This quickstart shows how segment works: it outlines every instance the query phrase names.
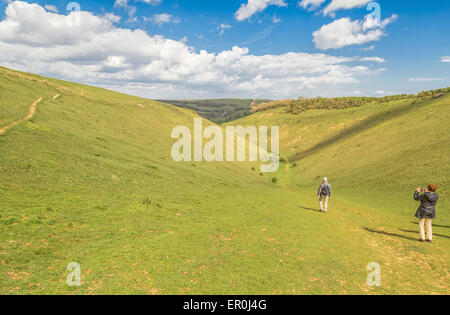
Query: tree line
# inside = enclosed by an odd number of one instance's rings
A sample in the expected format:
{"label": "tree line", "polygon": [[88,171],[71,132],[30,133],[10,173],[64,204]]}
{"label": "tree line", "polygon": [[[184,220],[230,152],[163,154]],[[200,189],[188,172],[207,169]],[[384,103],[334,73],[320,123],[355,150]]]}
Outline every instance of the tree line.
{"label": "tree line", "polygon": [[312,98],[300,97],[297,99],[289,99],[266,102],[260,104],[252,107],[251,111],[253,113],[265,111],[277,108],[286,108],[287,113],[297,114],[305,111],[317,109],[324,109],[328,110],[333,109],[342,109],[354,107],[360,107],[368,104],[377,103],[385,103],[396,100],[412,99],[414,102],[418,99],[429,98],[438,98],[450,92],[450,87],[446,88],[421,92],[416,95],[414,94],[409,94],[394,95],[382,97],[348,97],[326,98],[320,97]]}

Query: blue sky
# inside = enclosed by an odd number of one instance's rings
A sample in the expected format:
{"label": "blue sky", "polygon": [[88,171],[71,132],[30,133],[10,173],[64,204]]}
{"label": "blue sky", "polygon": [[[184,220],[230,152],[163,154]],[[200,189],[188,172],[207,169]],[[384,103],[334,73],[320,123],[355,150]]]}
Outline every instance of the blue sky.
{"label": "blue sky", "polygon": [[414,93],[421,90],[450,86],[450,2],[446,0],[376,1],[380,6],[380,18],[375,25],[370,23],[366,0],[128,0],[78,1],[82,12],[79,25],[66,25],[68,1],[55,0],[51,1],[4,1],[0,3],[0,65],[55,77],[104,87],[151,98],[265,97],[276,98],[306,96],[381,95],[403,93]]}

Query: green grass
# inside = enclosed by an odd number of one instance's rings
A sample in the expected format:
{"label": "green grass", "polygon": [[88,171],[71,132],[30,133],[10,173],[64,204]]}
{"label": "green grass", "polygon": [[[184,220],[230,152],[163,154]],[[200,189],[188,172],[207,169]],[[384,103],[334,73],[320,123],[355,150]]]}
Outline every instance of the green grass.
{"label": "green grass", "polygon": [[[426,101],[410,111],[405,101],[394,102],[381,106],[371,105],[356,109],[305,112],[299,115],[287,114],[280,109],[252,115],[237,123],[281,126],[281,144],[284,160],[278,173],[260,176],[258,165],[247,163],[174,163],[170,157],[172,128],[178,125],[193,125],[194,112],[160,103],[96,88],[0,69],[2,120],[8,123],[25,117],[32,102],[43,96],[33,121],[23,122],[0,136],[0,291],[5,294],[380,294],[449,293],[449,225],[446,179],[448,173],[448,97]],[[411,200],[414,187],[434,181],[441,185],[435,244],[424,245],[414,241],[418,237],[413,217],[417,204]],[[335,190],[328,216],[317,212],[316,190],[320,176],[329,176]],[[66,265],[77,261],[82,267],[82,287],[70,288],[65,284]],[[368,288],[366,266],[371,262],[379,262],[382,268],[382,287]],[[335,141],[333,136],[345,130],[350,130]]]}
{"label": "green grass", "polygon": [[[285,168],[280,168],[280,176],[284,177],[285,186],[309,194],[305,201],[307,206],[315,208],[314,189],[323,177],[329,177],[335,191],[332,206],[349,220],[347,236],[348,242],[366,243],[366,247],[358,261],[370,257],[369,250],[379,246],[384,252],[378,260],[382,259],[393,274],[405,274],[398,282],[390,284],[395,293],[411,293],[405,286],[410,285],[426,293],[449,293],[450,282],[448,278],[450,239],[449,228],[450,217],[448,210],[450,206],[448,180],[450,157],[448,126],[450,119],[450,94],[437,99],[424,99],[414,103],[414,99],[395,101],[384,104],[378,103],[357,108],[338,110],[317,110],[294,115],[288,113],[282,108],[256,114],[234,123],[245,125],[281,125],[281,149],[289,163],[289,174],[285,176]],[[423,187],[432,182],[439,185],[440,200],[438,206],[438,217],[435,221],[435,245],[424,247],[414,241],[419,238],[414,215],[418,205],[412,198],[415,187]],[[414,272],[420,279],[417,283],[414,279]]]}

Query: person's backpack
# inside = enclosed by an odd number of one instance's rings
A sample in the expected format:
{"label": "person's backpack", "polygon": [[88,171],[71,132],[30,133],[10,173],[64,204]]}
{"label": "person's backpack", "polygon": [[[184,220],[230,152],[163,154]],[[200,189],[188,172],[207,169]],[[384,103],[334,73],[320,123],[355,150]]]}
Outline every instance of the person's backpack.
{"label": "person's backpack", "polygon": [[326,184],[327,185],[324,185],[321,191],[321,196],[329,196],[331,192],[331,188],[330,185]]}

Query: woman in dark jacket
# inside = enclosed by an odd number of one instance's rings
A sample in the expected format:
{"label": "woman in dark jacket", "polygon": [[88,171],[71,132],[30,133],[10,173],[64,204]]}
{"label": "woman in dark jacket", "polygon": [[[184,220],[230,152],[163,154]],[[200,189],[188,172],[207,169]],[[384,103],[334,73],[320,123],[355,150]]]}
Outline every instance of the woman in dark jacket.
{"label": "woman in dark jacket", "polygon": [[[432,220],[436,218],[436,205],[439,198],[437,192],[437,186],[433,184],[428,185],[428,190],[417,189],[414,195],[415,200],[420,201],[421,204],[416,213],[416,216],[419,220],[420,235],[421,237],[420,241],[425,243],[425,223],[427,227],[427,237],[426,241],[432,243],[433,239],[432,228]],[[421,194],[422,191],[425,194]]]}

